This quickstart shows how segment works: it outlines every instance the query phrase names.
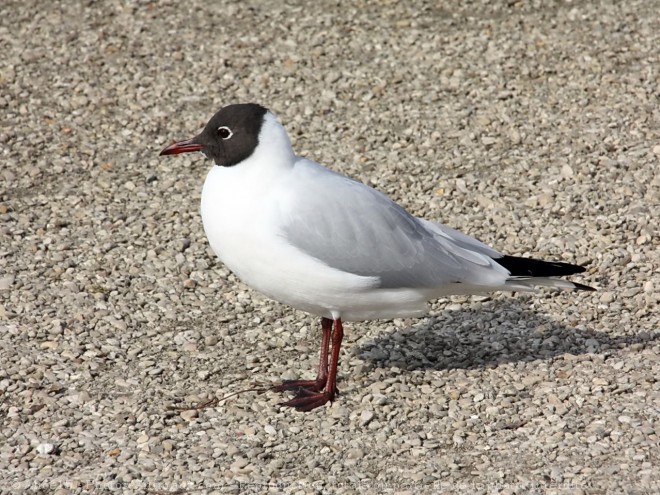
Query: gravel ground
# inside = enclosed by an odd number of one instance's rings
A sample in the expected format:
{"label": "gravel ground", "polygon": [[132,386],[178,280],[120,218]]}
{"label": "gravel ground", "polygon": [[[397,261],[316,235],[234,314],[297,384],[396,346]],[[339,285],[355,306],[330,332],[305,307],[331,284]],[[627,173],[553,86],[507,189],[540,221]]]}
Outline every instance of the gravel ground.
{"label": "gravel ground", "polygon": [[[660,492],[660,342],[658,220],[660,216],[660,2],[653,0],[614,1],[404,2],[365,0],[345,3],[161,1],[52,2],[3,0],[0,10],[0,155],[0,493],[465,493],[648,494]],[[589,271],[576,279],[599,288],[598,292],[451,298],[433,303],[429,318],[348,324],[340,372],[340,397],[330,406],[305,414],[278,407],[278,394],[248,392],[201,411],[172,410],[249,387],[254,382],[313,375],[320,333],[315,319],[254,294],[223,267],[207,246],[199,213],[199,193],[209,164],[196,156],[167,160],[157,157],[161,147],[195,132],[222,104],[259,101],[281,116],[298,152],[378,187],[418,215],[448,223],[507,252],[589,264]]]}

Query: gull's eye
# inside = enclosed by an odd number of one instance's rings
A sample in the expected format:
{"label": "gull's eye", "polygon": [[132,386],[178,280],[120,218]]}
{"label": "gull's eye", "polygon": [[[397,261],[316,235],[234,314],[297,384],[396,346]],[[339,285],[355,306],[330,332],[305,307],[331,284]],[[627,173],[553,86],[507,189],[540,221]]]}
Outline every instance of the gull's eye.
{"label": "gull's eye", "polygon": [[226,140],[232,137],[233,133],[229,128],[225,126],[222,126],[217,129],[218,134],[221,139]]}

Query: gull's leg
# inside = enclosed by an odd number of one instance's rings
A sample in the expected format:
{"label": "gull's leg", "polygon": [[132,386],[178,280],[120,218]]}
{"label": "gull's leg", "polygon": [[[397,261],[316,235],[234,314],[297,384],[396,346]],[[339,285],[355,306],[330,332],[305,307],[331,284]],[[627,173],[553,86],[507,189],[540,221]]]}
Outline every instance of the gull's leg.
{"label": "gull's leg", "polygon": [[336,393],[336,378],[338,367],[340,348],[343,337],[343,327],[340,318],[334,321],[334,329],[331,337],[332,343],[332,347],[327,377],[323,391],[313,392],[309,390],[301,389],[294,399],[281,404],[285,406],[293,407],[300,411],[309,411],[321,406],[333,400]]}

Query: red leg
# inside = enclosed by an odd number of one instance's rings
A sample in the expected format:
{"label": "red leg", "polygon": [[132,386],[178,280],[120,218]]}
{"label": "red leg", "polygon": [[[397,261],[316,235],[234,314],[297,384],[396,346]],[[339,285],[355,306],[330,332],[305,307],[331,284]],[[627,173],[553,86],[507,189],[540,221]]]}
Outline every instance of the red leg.
{"label": "red leg", "polygon": [[320,392],[325,387],[328,375],[328,354],[333,322],[327,318],[322,318],[321,322],[322,332],[322,337],[318,370],[317,377],[313,380],[286,380],[271,389],[274,391],[279,392],[290,390],[297,390],[301,393],[308,392]]}
{"label": "red leg", "polygon": [[332,348],[327,378],[323,391],[314,392],[310,390],[301,389],[295,398],[282,404],[286,406],[293,407],[300,411],[309,411],[321,406],[333,400],[336,393],[336,378],[339,358],[340,348],[343,337],[343,327],[340,319],[334,320],[334,330],[332,333]]}

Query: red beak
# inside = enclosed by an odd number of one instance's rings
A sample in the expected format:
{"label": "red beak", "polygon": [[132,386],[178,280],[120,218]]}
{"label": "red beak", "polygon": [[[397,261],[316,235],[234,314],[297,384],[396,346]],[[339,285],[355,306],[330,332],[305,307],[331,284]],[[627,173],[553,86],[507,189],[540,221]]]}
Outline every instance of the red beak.
{"label": "red beak", "polygon": [[183,141],[177,142],[167,147],[161,151],[159,155],[174,155],[182,153],[190,152],[201,151],[203,147],[201,144],[193,142],[193,138]]}

